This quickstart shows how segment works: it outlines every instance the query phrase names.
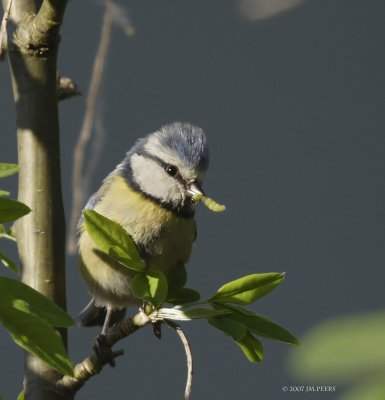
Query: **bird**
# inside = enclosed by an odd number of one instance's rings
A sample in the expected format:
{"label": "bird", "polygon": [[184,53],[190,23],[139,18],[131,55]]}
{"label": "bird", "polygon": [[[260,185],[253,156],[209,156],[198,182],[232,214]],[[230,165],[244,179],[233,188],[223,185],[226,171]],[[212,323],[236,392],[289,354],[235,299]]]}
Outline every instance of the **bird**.
{"label": "bird", "polygon": [[[104,180],[99,190],[91,196],[85,207],[99,213],[122,226],[132,238],[148,268],[156,267],[166,274],[174,266],[187,264],[197,235],[195,216],[196,200],[204,196],[202,184],[209,165],[209,149],[204,131],[199,127],[186,122],[173,122],[138,140],[126,154],[123,160]],[[124,319],[127,307],[138,307],[143,303],[132,294],[130,284],[135,272],[121,266],[111,258],[100,252],[85,228],[84,216],[81,216],[78,226],[79,267],[81,275],[92,298],[90,302],[78,316],[79,326],[103,325],[101,335],[105,335],[109,327]]]}

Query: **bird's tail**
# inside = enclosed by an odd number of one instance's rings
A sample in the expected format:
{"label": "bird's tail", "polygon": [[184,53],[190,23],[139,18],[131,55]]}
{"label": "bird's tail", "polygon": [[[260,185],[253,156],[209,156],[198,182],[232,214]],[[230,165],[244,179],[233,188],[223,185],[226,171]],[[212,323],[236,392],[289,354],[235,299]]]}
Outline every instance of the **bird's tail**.
{"label": "bird's tail", "polygon": [[[99,307],[95,305],[95,300],[96,299],[92,298],[88,305],[84,308],[76,318],[78,326],[83,326],[88,327],[92,326],[99,325],[103,326],[107,312],[106,307]],[[124,319],[126,312],[126,308],[121,309],[113,310],[111,315],[110,326]]]}

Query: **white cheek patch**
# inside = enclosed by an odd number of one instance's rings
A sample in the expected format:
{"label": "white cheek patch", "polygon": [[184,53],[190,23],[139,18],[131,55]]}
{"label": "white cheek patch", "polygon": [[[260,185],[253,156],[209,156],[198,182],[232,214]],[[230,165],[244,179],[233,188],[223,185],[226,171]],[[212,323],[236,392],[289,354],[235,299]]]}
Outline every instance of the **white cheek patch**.
{"label": "white cheek patch", "polygon": [[155,161],[135,153],[131,158],[131,166],[134,180],[143,192],[163,202],[177,204],[182,202],[185,197],[184,191],[180,183],[168,175],[160,165]]}

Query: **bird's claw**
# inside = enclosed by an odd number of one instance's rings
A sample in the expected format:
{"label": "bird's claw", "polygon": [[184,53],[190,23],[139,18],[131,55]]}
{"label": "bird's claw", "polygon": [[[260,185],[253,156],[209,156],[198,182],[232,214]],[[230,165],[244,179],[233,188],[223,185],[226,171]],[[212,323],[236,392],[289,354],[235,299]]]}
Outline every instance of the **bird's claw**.
{"label": "bird's claw", "polygon": [[102,360],[108,360],[108,362],[111,367],[115,367],[116,363],[113,357],[112,351],[110,346],[108,344],[107,337],[103,334],[99,334],[96,338],[96,339],[93,345],[93,349],[97,357]]}

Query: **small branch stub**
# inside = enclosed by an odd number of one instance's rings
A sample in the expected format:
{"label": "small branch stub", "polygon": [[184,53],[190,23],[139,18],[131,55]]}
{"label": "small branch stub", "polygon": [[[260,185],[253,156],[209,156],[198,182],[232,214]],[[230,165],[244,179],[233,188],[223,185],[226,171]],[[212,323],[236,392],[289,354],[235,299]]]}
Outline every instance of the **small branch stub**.
{"label": "small branch stub", "polygon": [[77,85],[70,78],[62,76],[61,75],[58,79],[58,99],[59,101],[67,99],[72,97],[81,95],[81,93],[78,89]]}

